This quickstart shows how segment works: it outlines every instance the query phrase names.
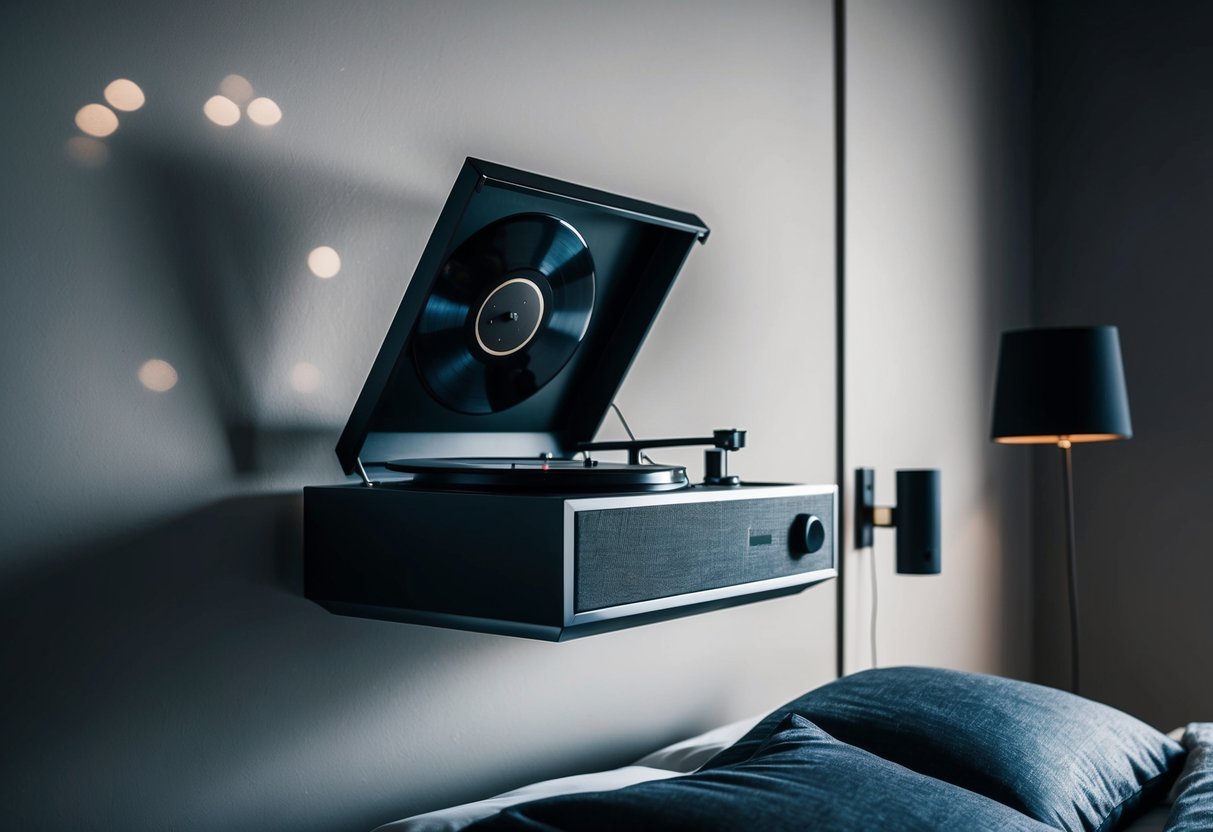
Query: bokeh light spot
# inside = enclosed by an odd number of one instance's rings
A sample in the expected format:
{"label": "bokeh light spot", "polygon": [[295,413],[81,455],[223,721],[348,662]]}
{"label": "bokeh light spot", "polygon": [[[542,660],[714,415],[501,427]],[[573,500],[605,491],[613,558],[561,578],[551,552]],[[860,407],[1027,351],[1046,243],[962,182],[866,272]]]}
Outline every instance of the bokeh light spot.
{"label": "bokeh light spot", "polygon": [[247,114],[250,120],[261,126],[272,126],[278,123],[282,117],[282,111],[274,101],[265,97],[259,97],[252,100],[247,107]]}
{"label": "bokeh light spot", "polygon": [[248,102],[254,96],[254,89],[251,83],[245,78],[237,74],[229,74],[220,82],[218,90],[221,94],[239,105]]}
{"label": "bokeh light spot", "polygon": [[80,166],[88,168],[98,168],[104,165],[109,159],[109,150],[105,143],[96,139],[83,136],[74,136],[67,141],[66,150],[69,157]]}
{"label": "bokeh light spot", "polygon": [[108,84],[104,91],[104,96],[107,102],[115,109],[126,112],[131,112],[139,109],[145,104],[145,96],[141,88],[130,79],[117,79]]}
{"label": "bokeh light spot", "polygon": [[177,384],[178,374],[174,367],[166,361],[159,359],[152,359],[145,362],[138,370],[138,377],[141,384],[150,391],[163,392],[170,390]]}
{"label": "bokeh light spot", "polygon": [[221,95],[216,95],[207,100],[203,108],[205,115],[214,123],[220,126],[228,127],[237,123],[240,118],[240,108],[233,100]]}
{"label": "bokeh light spot", "polygon": [[328,246],[321,246],[312,250],[309,254],[307,260],[309,268],[315,276],[326,279],[334,277],[341,270],[341,259],[336,250]]}
{"label": "bokeh light spot", "polygon": [[103,104],[94,103],[83,106],[77,113],[74,121],[81,131],[91,136],[100,138],[111,135],[119,126],[116,114]]}
{"label": "bokeh light spot", "polygon": [[322,380],[322,373],[315,365],[305,362],[300,362],[293,367],[290,377],[291,386],[298,392],[306,394],[314,392],[320,387]]}

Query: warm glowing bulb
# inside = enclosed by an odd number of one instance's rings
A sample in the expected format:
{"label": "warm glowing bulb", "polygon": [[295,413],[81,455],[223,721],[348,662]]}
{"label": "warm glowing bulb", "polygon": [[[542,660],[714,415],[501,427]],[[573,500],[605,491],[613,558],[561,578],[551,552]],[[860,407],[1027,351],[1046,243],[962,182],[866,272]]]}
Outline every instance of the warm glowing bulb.
{"label": "warm glowing bulb", "polygon": [[254,96],[254,89],[251,83],[245,78],[236,74],[230,74],[221,81],[218,88],[220,93],[237,104],[242,104],[249,101]]}
{"label": "warm glowing bulb", "polygon": [[104,90],[104,96],[107,102],[114,108],[121,111],[128,112],[137,110],[145,104],[145,97],[141,88],[136,84],[128,79],[118,79],[111,82]]}
{"label": "warm glowing bulb", "polygon": [[247,107],[247,114],[250,120],[259,125],[268,127],[276,124],[282,119],[282,111],[274,101],[265,97],[260,97],[251,101]]}
{"label": "warm glowing bulb", "polygon": [[306,362],[300,362],[293,367],[290,377],[290,382],[293,388],[299,392],[305,394],[314,392],[320,387],[322,379],[322,373],[316,366]]}
{"label": "warm glowing bulb", "polygon": [[75,116],[75,122],[81,131],[91,136],[100,138],[111,135],[119,126],[116,114],[105,105],[94,103],[82,107]]}
{"label": "warm glowing bulb", "polygon": [[334,277],[341,270],[341,259],[336,250],[328,246],[321,246],[312,250],[309,254],[307,260],[309,268],[315,276],[326,279]]}
{"label": "warm glowing bulb", "polygon": [[109,157],[109,151],[105,143],[96,139],[83,136],[76,136],[69,139],[66,147],[68,156],[81,167],[96,168],[105,164]]}
{"label": "warm glowing bulb", "polygon": [[172,365],[162,359],[152,359],[145,362],[138,370],[138,378],[142,385],[151,391],[162,392],[168,391],[176,385],[178,380],[178,373]]}
{"label": "warm glowing bulb", "polygon": [[233,100],[221,95],[216,95],[207,100],[203,108],[205,114],[211,121],[220,126],[227,127],[236,124],[240,118],[240,108]]}

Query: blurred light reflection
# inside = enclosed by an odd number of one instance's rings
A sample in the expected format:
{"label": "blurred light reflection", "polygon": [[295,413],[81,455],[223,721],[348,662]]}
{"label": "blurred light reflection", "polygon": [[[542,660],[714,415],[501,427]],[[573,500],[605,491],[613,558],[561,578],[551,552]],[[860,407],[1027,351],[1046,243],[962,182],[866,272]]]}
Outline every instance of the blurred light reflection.
{"label": "blurred light reflection", "polygon": [[298,392],[306,394],[314,392],[320,387],[322,380],[322,373],[316,366],[306,362],[300,362],[293,367],[290,377],[291,386]]}
{"label": "blurred light reflection", "polygon": [[250,120],[261,126],[272,126],[278,123],[282,117],[282,111],[274,101],[265,97],[257,97],[248,104],[246,112]]}
{"label": "blurred light reflection", "polygon": [[103,104],[93,103],[84,106],[76,113],[75,122],[80,130],[88,135],[100,138],[108,136],[115,132],[119,125],[116,114]]}
{"label": "blurred light reflection", "polygon": [[170,390],[177,384],[178,374],[174,367],[166,361],[159,359],[152,359],[145,362],[138,370],[138,377],[141,384],[149,390],[156,392],[164,392]]}
{"label": "blurred light reflection", "polygon": [[239,105],[248,102],[254,96],[254,89],[251,83],[245,78],[236,74],[229,74],[219,83],[219,92],[224,96]]}
{"label": "blurred light reflection", "polygon": [[341,268],[341,259],[336,250],[328,246],[321,246],[312,250],[309,254],[307,260],[309,268],[315,276],[325,279],[331,278],[338,274]]}
{"label": "blurred light reflection", "polygon": [[99,168],[109,160],[109,150],[105,143],[96,139],[83,136],[76,136],[69,139],[66,144],[66,152],[72,160],[83,167],[92,168]]}
{"label": "blurred light reflection", "polygon": [[145,97],[141,88],[130,79],[116,79],[105,87],[104,96],[107,102],[115,109],[126,112],[132,112],[141,108],[145,102]]}
{"label": "blurred light reflection", "polygon": [[240,118],[240,108],[233,100],[221,95],[216,95],[207,100],[204,105],[203,110],[208,119],[219,126],[228,127],[237,123]]}

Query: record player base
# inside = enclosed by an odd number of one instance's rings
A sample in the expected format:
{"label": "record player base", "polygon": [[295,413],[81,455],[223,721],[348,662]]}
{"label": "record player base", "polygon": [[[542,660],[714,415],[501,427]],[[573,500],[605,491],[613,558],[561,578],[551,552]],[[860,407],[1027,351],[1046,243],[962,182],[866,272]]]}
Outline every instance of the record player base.
{"label": "record player base", "polygon": [[[836,490],[834,486],[754,485],[730,488],[698,487],[677,492],[592,496],[423,491],[401,482],[369,486],[351,485],[305,488],[305,595],[336,614],[559,641],[796,593],[836,575]],[[826,533],[813,552],[797,536],[807,517],[819,518]]]}

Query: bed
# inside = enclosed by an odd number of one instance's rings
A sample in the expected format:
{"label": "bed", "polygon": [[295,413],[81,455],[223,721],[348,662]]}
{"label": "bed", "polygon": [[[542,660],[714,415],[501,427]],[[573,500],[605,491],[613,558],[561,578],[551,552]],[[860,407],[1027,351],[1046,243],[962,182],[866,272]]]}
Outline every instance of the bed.
{"label": "bed", "polygon": [[654,752],[623,768],[536,783],[495,797],[385,824],[374,832],[478,832],[634,829],[697,830],[733,829],[918,830],[947,829],[973,830],[1185,832],[1213,829],[1213,723],[1193,723],[1166,736],[1122,711],[1054,689],[998,677],[932,668],[906,667],[863,671],[815,689],[773,711],[727,725]]}

